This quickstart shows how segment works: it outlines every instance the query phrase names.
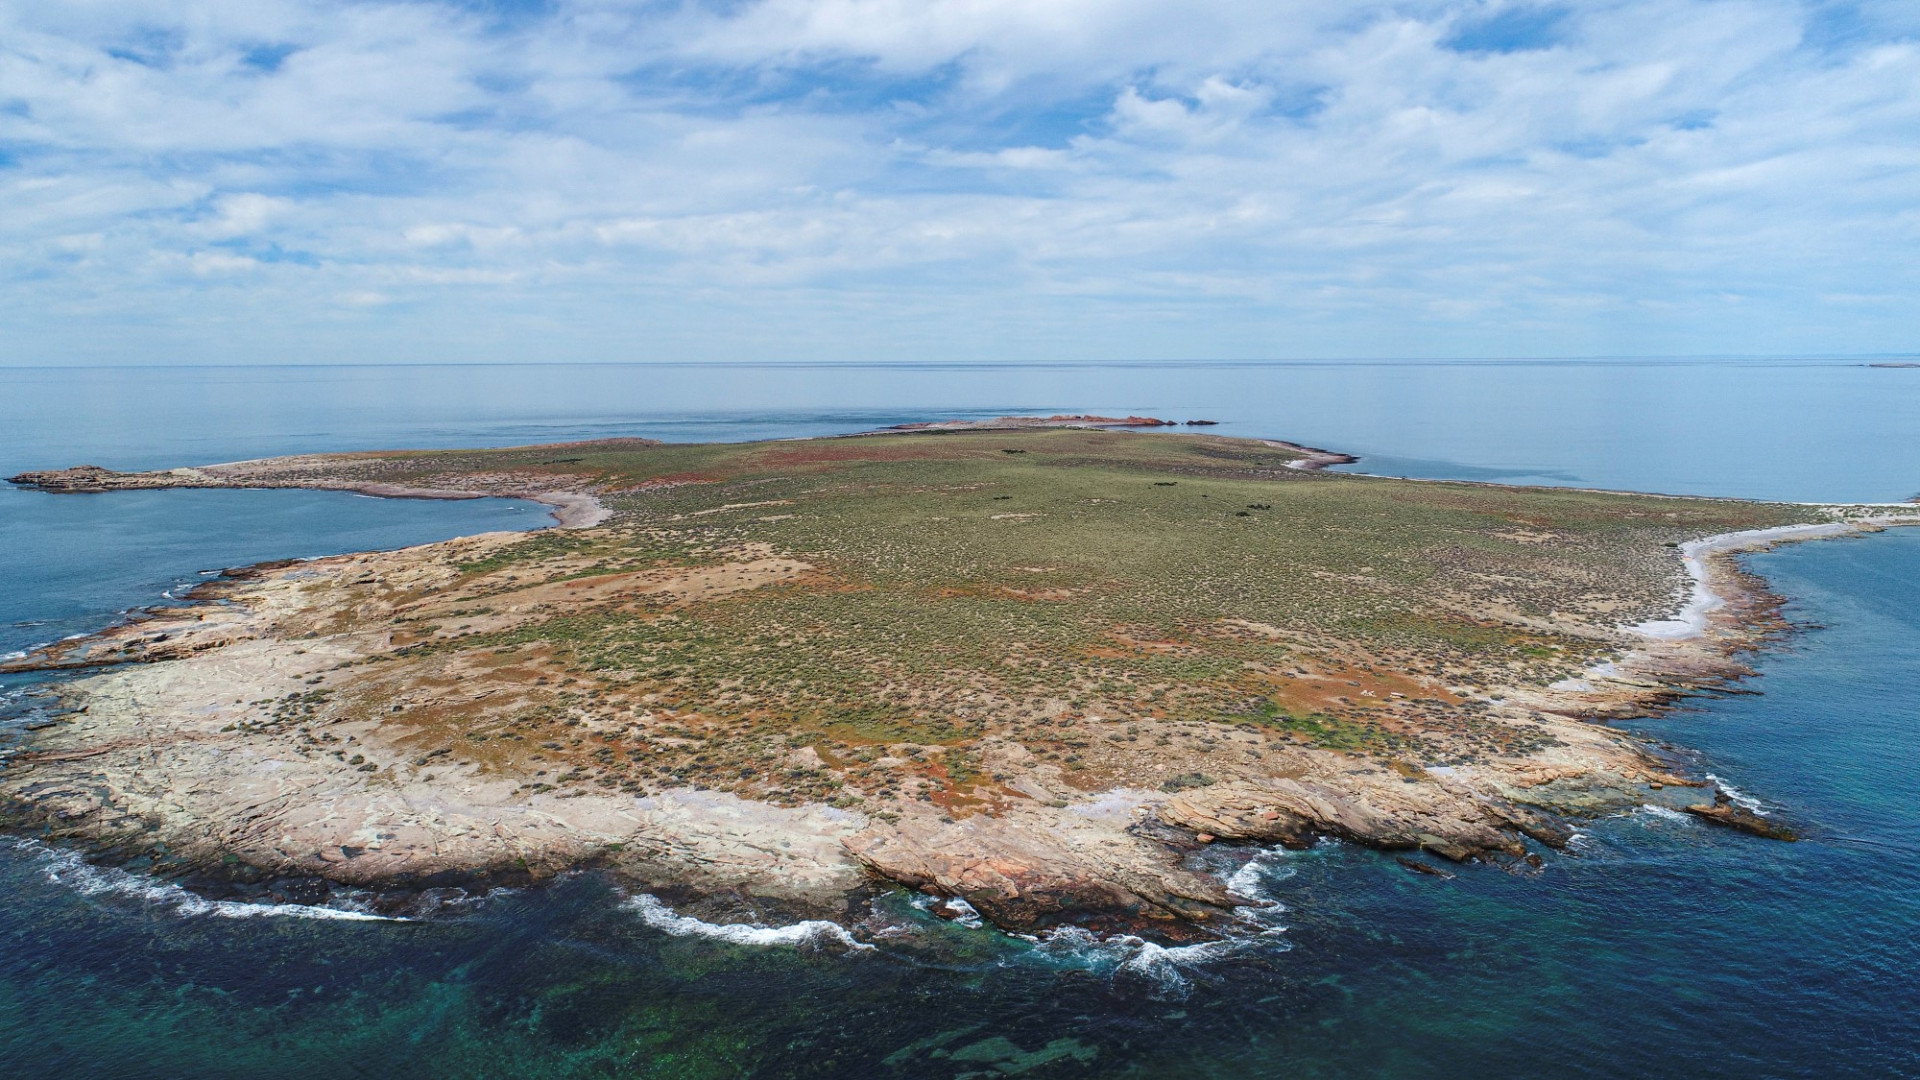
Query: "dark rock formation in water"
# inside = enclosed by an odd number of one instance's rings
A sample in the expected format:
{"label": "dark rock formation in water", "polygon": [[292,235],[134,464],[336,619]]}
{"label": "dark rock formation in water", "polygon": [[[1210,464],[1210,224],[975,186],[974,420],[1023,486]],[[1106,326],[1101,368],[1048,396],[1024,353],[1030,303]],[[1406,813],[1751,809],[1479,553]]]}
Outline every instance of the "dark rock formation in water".
{"label": "dark rock formation in water", "polygon": [[1682,808],[1688,813],[1714,824],[1770,839],[1792,842],[1799,838],[1793,830],[1766,817],[1734,803],[1726,793],[1718,791],[1712,804],[1694,804]]}

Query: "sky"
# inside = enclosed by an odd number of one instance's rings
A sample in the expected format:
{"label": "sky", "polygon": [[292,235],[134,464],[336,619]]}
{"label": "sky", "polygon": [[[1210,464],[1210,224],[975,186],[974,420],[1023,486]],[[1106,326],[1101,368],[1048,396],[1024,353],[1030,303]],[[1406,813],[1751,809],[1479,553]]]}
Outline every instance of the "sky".
{"label": "sky", "polygon": [[604,0],[0,0],[0,364],[648,361],[1072,361],[1258,358],[1886,355],[1920,352],[1920,7],[1912,0],[1611,0],[1558,4],[1424,0],[742,0],[659,2]]}

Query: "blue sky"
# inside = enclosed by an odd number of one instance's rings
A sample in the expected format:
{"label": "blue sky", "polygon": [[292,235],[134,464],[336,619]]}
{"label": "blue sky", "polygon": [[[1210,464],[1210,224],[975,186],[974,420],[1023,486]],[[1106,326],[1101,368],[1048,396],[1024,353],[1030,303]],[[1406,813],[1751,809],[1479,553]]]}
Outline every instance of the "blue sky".
{"label": "blue sky", "polygon": [[1920,351],[1920,3],[1739,0],[1579,3],[1062,0],[742,0],[732,2],[176,0],[0,0],[0,363],[648,360],[1066,360],[1281,357],[1884,354]]}

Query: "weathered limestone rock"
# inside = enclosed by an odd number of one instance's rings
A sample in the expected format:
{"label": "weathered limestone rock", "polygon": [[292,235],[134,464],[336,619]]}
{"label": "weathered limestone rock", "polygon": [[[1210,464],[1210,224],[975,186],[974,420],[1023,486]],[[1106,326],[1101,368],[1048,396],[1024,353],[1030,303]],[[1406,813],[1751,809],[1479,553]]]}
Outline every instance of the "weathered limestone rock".
{"label": "weathered limestone rock", "polygon": [[1026,929],[1078,913],[1207,919],[1232,906],[1222,886],[1180,868],[1170,850],[1135,834],[1127,826],[1148,811],[1136,793],[1114,793],[1105,799],[1065,809],[1039,808],[996,818],[977,816],[955,821],[924,813],[905,817],[894,825],[871,828],[847,840],[847,849],[878,874],[911,887],[963,898],[999,925]]}

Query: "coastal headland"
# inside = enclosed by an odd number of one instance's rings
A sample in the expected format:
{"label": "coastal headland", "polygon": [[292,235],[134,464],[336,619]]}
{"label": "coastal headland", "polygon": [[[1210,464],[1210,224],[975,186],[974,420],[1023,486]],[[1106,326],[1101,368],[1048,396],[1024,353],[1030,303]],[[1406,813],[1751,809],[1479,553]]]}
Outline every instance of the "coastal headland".
{"label": "coastal headland", "polygon": [[585,865],[698,902],[846,916],[851,900],[887,882],[961,899],[1004,928],[1119,919],[1181,936],[1223,923],[1240,900],[1202,852],[1233,844],[1307,844],[1322,836],[1453,860],[1530,859],[1528,844],[1559,846],[1579,819],[1654,801],[1761,835],[1791,838],[1789,827],[1741,808],[1667,754],[1601,722],[1639,715],[1745,675],[1740,655],[1781,627],[1775,600],[1733,560],[1739,550],[1914,521],[1916,512],[1376,478],[1319,471],[1352,458],[1282,442],[1113,428],[1173,426],[1150,418],[1066,417],[944,424],[831,439],[688,445],[622,440],[500,449],[312,455],[137,473],[87,467],[18,475],[12,482],[58,494],[172,487],[308,487],[430,499],[507,495],[548,502],[563,528],[228,570],[174,605],[4,663],[0,671],[73,671],[57,688],[68,710],[0,770],[9,825],[164,874],[402,889],[543,878]]}

